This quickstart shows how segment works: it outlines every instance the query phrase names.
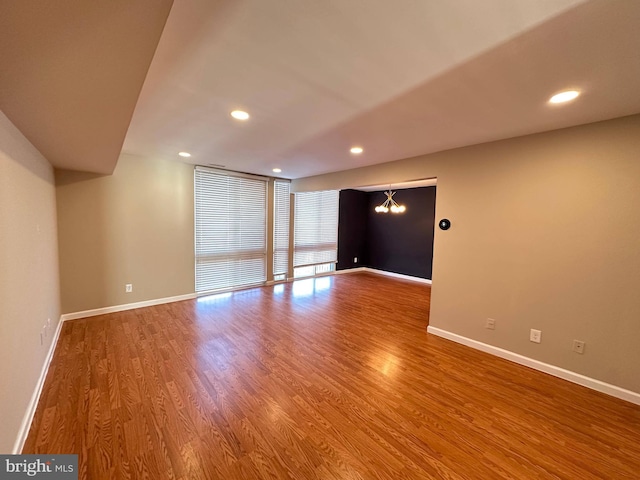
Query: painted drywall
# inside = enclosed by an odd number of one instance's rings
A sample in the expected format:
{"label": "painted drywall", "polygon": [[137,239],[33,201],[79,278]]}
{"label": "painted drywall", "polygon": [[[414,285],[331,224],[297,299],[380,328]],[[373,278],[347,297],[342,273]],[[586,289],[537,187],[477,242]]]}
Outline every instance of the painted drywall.
{"label": "painted drywall", "polygon": [[[293,181],[292,191],[331,189],[438,177],[436,219],[449,218],[453,224],[448,231],[435,230],[430,325],[640,393],[640,349],[636,348],[640,332],[640,249],[638,245],[640,234],[640,114],[587,125],[452,150],[394,162]],[[572,352],[574,338],[587,342],[584,355]],[[536,344],[529,341],[530,328],[542,330],[542,343]],[[497,320],[495,331],[483,328],[487,317]]]}
{"label": "painted drywall", "polygon": [[[0,383],[0,453],[11,453],[27,411],[60,318],[58,256],[54,177],[53,167],[0,111]],[[41,331],[47,320],[51,319],[51,325],[41,345]]]}
{"label": "painted drywall", "polygon": [[[369,204],[369,197],[367,192],[350,189],[340,190],[339,201],[338,240],[338,260],[336,269],[341,270],[369,265],[367,255],[368,247],[367,243],[368,235],[368,218],[367,211]],[[358,262],[354,262],[354,258],[358,258]]]}
{"label": "painted drywall", "polygon": [[367,266],[379,270],[407,275],[431,280],[432,274],[433,240],[436,191],[436,186],[398,190],[393,198],[399,203],[406,207],[406,212],[399,214],[385,213],[376,213],[375,208],[385,200],[386,196],[383,192],[368,192],[369,203],[366,213],[368,217],[367,244]]}
{"label": "painted drywall", "polygon": [[[67,171],[56,171],[56,187],[60,252],[61,302],[63,314],[187,294],[194,292],[194,214],[193,167],[179,162],[122,154],[113,175],[109,176]],[[125,284],[134,284],[132,293],[125,293]]]}
{"label": "painted drywall", "polygon": [[115,167],[142,87],[174,0],[104,1],[66,0],[62,2],[3,2],[0,18],[0,57],[3,61],[0,79],[0,106],[8,117],[55,167],[110,174]]}
{"label": "painted drywall", "polygon": [[[375,207],[381,204],[386,198],[384,191],[366,192],[350,189],[340,190],[337,270],[341,270],[363,266],[379,270],[422,278],[431,279],[432,273],[432,263],[436,186],[431,187],[409,188],[396,191],[395,198],[408,209],[402,214],[383,214],[375,212]],[[357,256],[358,262],[353,261]]]}

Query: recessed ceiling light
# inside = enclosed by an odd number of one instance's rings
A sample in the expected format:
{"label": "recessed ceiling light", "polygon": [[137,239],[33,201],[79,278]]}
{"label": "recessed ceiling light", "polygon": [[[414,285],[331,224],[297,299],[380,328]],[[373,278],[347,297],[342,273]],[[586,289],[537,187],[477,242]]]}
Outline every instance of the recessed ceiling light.
{"label": "recessed ceiling light", "polygon": [[361,147],[352,147],[350,150],[351,153],[354,154],[361,154],[363,152],[363,148]]}
{"label": "recessed ceiling light", "polygon": [[573,100],[579,96],[581,92],[574,90],[567,90],[569,91],[564,91],[554,95],[549,99],[549,103],[554,103],[554,104],[567,102]]}
{"label": "recessed ceiling light", "polygon": [[273,168],[273,170],[271,170],[275,173],[279,173],[283,171],[279,168]]}
{"label": "recessed ceiling light", "polygon": [[189,158],[187,157],[191,157],[191,154],[187,152],[186,152],[182,151],[184,152],[179,152],[178,155],[182,157]]}
{"label": "recessed ceiling light", "polygon": [[235,110],[231,112],[231,116],[236,119],[239,120],[245,120],[249,119],[249,115],[247,112],[239,110]]}

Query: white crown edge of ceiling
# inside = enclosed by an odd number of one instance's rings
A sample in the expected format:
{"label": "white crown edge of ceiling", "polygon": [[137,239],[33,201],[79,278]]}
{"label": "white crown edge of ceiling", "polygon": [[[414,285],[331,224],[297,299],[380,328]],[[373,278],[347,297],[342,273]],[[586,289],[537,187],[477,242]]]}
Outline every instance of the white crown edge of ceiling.
{"label": "white crown edge of ceiling", "polygon": [[430,179],[425,179],[408,181],[402,182],[381,184],[368,186],[364,186],[350,187],[351,189],[368,192],[378,191],[390,189],[395,190],[423,187],[434,186],[437,184],[437,178],[428,178]]}

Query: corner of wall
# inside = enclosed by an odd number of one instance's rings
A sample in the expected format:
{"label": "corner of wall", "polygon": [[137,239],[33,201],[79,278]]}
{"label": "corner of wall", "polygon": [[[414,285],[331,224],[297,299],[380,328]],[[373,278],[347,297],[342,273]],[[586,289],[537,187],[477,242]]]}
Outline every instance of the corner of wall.
{"label": "corner of wall", "polygon": [[28,429],[34,396],[43,378],[43,365],[46,365],[55,345],[54,333],[59,330],[60,306],[59,273],[55,195],[53,168],[35,148],[18,130],[5,115],[0,113],[0,229],[2,233],[0,237],[0,272],[0,324],[3,334],[0,338],[0,378],[3,394],[0,398],[1,423],[0,430],[0,451],[6,452],[14,450]]}

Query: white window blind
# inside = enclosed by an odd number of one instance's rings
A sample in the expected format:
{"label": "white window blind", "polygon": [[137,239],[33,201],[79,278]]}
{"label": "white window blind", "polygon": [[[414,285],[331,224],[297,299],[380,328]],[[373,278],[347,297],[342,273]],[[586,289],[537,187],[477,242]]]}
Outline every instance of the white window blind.
{"label": "white window blind", "polygon": [[274,254],[273,263],[274,275],[286,275],[288,271],[289,245],[290,213],[290,182],[274,180]]}
{"label": "white window blind", "polygon": [[201,292],[261,283],[266,281],[266,202],[267,182],[261,179],[230,175],[196,167],[195,179],[196,292]]}
{"label": "white window blind", "polygon": [[294,267],[324,263],[337,262],[338,203],[339,192],[335,190],[329,191],[295,193],[294,230]]}

